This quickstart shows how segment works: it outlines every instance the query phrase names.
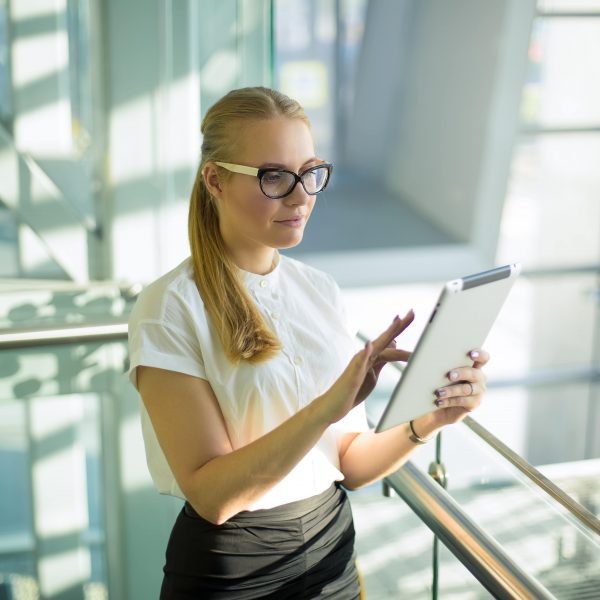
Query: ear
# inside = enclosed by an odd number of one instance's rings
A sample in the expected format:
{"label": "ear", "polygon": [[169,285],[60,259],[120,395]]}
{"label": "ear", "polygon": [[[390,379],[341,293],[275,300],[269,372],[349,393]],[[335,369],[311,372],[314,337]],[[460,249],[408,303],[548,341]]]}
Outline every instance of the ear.
{"label": "ear", "polygon": [[205,186],[211,195],[216,198],[220,198],[222,191],[222,187],[217,168],[215,164],[210,161],[203,166],[202,174]]}

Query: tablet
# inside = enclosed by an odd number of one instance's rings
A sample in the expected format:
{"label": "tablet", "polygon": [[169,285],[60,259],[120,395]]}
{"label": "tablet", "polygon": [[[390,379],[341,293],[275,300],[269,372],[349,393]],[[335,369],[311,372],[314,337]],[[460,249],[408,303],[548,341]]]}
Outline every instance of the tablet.
{"label": "tablet", "polygon": [[428,322],[396,386],[376,428],[379,432],[409,421],[436,409],[434,391],[450,383],[446,375],[453,367],[472,366],[473,362],[468,356],[469,351],[482,347],[493,324],[521,268],[519,264],[510,264],[504,266],[451,281],[445,284]]}

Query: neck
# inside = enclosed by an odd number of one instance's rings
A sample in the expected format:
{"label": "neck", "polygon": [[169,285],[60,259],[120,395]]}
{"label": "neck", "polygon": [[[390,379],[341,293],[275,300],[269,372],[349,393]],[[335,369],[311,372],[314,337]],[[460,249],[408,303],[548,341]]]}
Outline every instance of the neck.
{"label": "neck", "polygon": [[252,255],[245,253],[239,255],[233,254],[232,257],[235,264],[242,270],[261,275],[265,275],[271,272],[275,267],[277,263],[277,251],[270,248],[266,251]]}

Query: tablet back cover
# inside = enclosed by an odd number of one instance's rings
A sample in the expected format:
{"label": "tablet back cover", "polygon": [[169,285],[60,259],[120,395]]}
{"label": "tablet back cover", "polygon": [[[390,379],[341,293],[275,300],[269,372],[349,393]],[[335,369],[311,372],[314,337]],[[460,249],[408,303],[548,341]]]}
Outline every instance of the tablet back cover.
{"label": "tablet back cover", "polygon": [[[481,284],[472,286],[475,276],[448,283],[443,290],[427,325],[392,395],[376,429],[381,431],[411,420],[436,409],[434,391],[440,387],[450,384],[446,374],[453,368],[463,366],[472,366],[473,362],[467,355],[470,350],[482,347],[519,271],[517,267],[512,276],[488,282],[483,277]],[[457,289],[457,284],[463,285],[466,289]]]}

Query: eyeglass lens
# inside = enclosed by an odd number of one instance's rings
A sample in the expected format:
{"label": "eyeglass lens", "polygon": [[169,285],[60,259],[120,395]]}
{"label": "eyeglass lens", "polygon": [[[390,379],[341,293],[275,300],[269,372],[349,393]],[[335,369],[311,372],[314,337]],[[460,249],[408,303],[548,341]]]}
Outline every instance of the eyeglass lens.
{"label": "eyeglass lens", "polygon": [[[291,172],[276,170],[263,172],[260,182],[262,190],[267,196],[274,198],[282,197],[290,193],[296,183],[296,179]],[[306,193],[313,195],[321,191],[327,183],[329,172],[328,167],[315,167],[304,173],[301,178]]]}

